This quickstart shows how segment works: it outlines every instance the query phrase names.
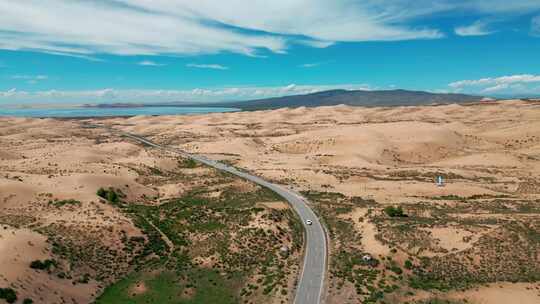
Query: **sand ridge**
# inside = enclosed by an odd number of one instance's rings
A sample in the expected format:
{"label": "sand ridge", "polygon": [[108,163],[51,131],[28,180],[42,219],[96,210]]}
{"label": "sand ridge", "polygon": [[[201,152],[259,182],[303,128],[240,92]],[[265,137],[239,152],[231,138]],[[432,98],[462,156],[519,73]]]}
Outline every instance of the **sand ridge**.
{"label": "sand ridge", "polygon": [[[338,106],[180,116],[145,116],[88,120],[145,136],[156,142],[173,146],[228,162],[273,181],[293,187],[297,190],[340,194],[347,198],[362,198],[362,204],[349,206],[351,210],[340,215],[361,236],[353,247],[381,259],[391,257],[398,263],[404,263],[408,248],[387,242],[392,227],[382,225],[389,221],[382,210],[385,206],[402,206],[411,216],[426,221],[418,232],[412,252],[422,247],[420,256],[443,258],[474,251],[478,244],[484,246],[487,239],[503,234],[498,222],[528,219],[525,223],[535,223],[539,218],[533,206],[522,203],[540,199],[540,108],[538,104],[515,100],[494,102],[489,104],[366,108],[362,107]],[[81,303],[90,302],[103,287],[95,282],[68,288],[70,282],[42,273],[35,277],[60,290],[57,295],[38,284],[28,266],[29,259],[43,259],[53,256],[46,229],[58,229],[73,236],[92,231],[93,240],[115,249],[122,249],[121,237],[140,237],[141,233],[128,218],[111,206],[101,203],[95,192],[101,186],[112,187],[123,193],[127,201],[148,204],[179,196],[193,186],[175,182],[161,183],[159,176],[173,176],[181,162],[170,155],[161,154],[101,130],[83,129],[78,121],[47,119],[1,118],[0,126],[0,223],[10,222],[0,238],[0,258],[14,266],[0,270],[0,279],[18,282],[23,290],[37,289],[40,293],[22,292],[35,299],[75,298]],[[510,296],[529,304],[537,300],[537,287],[500,283],[501,288],[492,286],[457,295],[449,293],[448,298],[466,297],[473,303],[497,304]],[[456,208],[447,225],[431,224],[443,208]],[[247,226],[273,230],[270,220],[255,217]],[[470,220],[480,221],[479,227],[464,229],[455,222]],[[280,210],[287,207],[275,202],[262,202],[259,207]],[[347,283],[342,291],[354,303],[354,285]],[[56,207],[54,201],[76,199],[80,204]],[[437,187],[434,182],[437,175],[445,176],[445,187]],[[183,173],[204,172],[204,168],[186,169]],[[494,211],[474,209],[479,205],[493,207]],[[144,172],[153,172],[156,177],[148,180]],[[247,185],[239,184],[236,190],[241,193]],[[138,286],[133,293],[144,292],[144,286]],[[431,247],[421,243],[425,239],[432,241]],[[28,250],[33,253],[26,257],[20,252]],[[193,182],[198,186],[205,186],[202,180]],[[219,196],[219,188],[209,195]],[[520,209],[511,202],[522,204]],[[382,263],[381,271],[388,271]]]}

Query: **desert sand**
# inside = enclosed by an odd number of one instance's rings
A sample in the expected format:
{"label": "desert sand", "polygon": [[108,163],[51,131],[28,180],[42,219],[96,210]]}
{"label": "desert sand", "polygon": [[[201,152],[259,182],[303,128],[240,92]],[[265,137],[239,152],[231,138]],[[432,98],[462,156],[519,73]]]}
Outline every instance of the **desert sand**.
{"label": "desert sand", "polygon": [[[539,229],[540,215],[535,207],[521,208],[524,203],[537,202],[540,198],[540,104],[516,100],[474,104],[410,107],[370,108],[341,106],[181,116],[146,116],[87,120],[145,136],[157,142],[228,162],[276,182],[293,186],[300,191],[327,192],[374,201],[377,205],[357,206],[335,218],[349,223],[360,238],[352,247],[380,259],[390,255],[400,264],[408,258],[433,257],[442,258],[457,254],[470,254],[483,236],[502,235],[499,220],[532,223],[534,229]],[[0,261],[11,266],[0,268],[0,283],[24,287],[21,295],[52,302],[64,298],[86,303],[106,287],[93,281],[83,285],[68,286],[71,282],[57,278],[38,284],[30,278],[36,274],[26,266],[31,260],[53,257],[51,243],[47,241],[47,228],[61,226],[75,234],[82,229],[112,248],[121,247],[121,230],[131,237],[142,236],[131,220],[109,205],[99,203],[95,189],[105,184],[122,190],[129,200],[157,201],[179,196],[191,186],[177,183],[153,185],[144,182],[138,168],[146,166],[165,171],[176,165],[173,158],[163,157],[128,140],[114,137],[103,130],[82,129],[80,120],[0,118],[0,228]],[[415,244],[398,246],[389,241],[382,211],[384,206],[401,205],[413,217],[433,218],[438,208],[460,207],[456,214],[446,213],[455,222],[421,227],[418,231],[433,243],[428,246]],[[496,292],[505,293],[520,303],[538,303],[538,284],[523,282],[520,289],[503,284],[482,297],[482,289],[461,294],[449,293],[448,298],[467,298],[469,303],[499,304],[504,297]],[[349,283],[338,292],[334,283],[330,278],[329,289],[348,298],[335,297],[335,302],[358,303],[360,298],[354,294]],[[483,211],[474,205],[495,202],[495,198],[506,198],[498,204],[510,211]],[[126,272],[131,256],[121,252],[116,270],[120,274]],[[489,218],[489,224],[468,226],[458,221],[468,218]],[[56,207],[51,202],[70,199],[78,200],[81,205]],[[288,207],[276,202],[267,202],[259,205],[278,210]],[[476,197],[489,198],[493,201],[466,201],[468,210],[463,211],[463,200]],[[437,174],[445,177],[445,187],[434,185]],[[539,244],[533,245],[536,262],[540,265]],[[45,285],[59,289],[58,293],[47,292]],[[429,205],[431,209],[419,209],[420,203]],[[132,290],[136,293],[145,290],[143,286]],[[315,209],[325,207],[313,201]],[[83,270],[72,275],[84,276]],[[332,246],[342,246],[340,240]]]}
{"label": "desert sand", "polygon": [[[365,215],[367,208],[353,208],[351,213],[338,216],[352,225],[361,238],[360,243],[350,246],[380,258],[393,254],[396,261],[403,263],[407,257],[437,257],[443,259],[452,255],[472,255],[478,240],[500,234],[501,225],[465,225],[461,222],[470,217],[487,221],[525,221],[540,222],[538,211],[516,212],[483,211],[481,206],[497,202],[497,197],[511,197],[511,201],[503,203],[505,207],[516,211],[523,202],[533,203],[540,198],[540,104],[516,100],[472,104],[411,107],[369,108],[341,106],[186,116],[144,117],[105,120],[100,123],[146,136],[157,142],[233,163],[237,166],[279,183],[293,185],[300,191],[336,192],[348,196],[375,200],[380,207],[374,209],[375,213],[386,205],[400,205],[415,211],[417,216],[433,217],[433,210],[416,211],[420,202],[427,202],[433,207],[461,206],[466,198],[485,197],[484,201],[466,202],[467,210],[454,215],[456,219],[418,229],[419,239],[398,248],[397,254],[389,253],[393,246],[382,223],[375,218]],[[525,291],[520,299],[520,289],[512,289],[511,294],[522,303],[531,303],[540,299]],[[470,293],[468,299],[474,303],[500,303],[497,296],[478,297],[478,293]],[[531,262],[540,265],[539,245],[532,245],[536,254]],[[434,185],[437,174],[445,177],[445,184],[442,188]],[[339,248],[341,242],[337,241],[332,250]],[[335,303],[346,300],[336,296]],[[335,294],[349,294],[342,289]],[[355,303],[355,296],[349,296],[351,303]]]}
{"label": "desert sand", "polygon": [[[144,258],[143,251],[150,243],[148,231],[158,231],[157,238],[163,240],[169,257],[176,246],[155,223],[147,219],[147,231],[143,233],[133,216],[127,214],[116,205],[96,195],[99,188],[114,189],[120,196],[123,203],[156,206],[169,199],[178,199],[190,190],[203,189],[213,198],[232,194],[257,196],[261,188],[245,181],[219,176],[217,171],[204,167],[186,168],[180,156],[153,150],[98,129],[89,129],[82,126],[80,121],[69,120],[11,118],[0,118],[0,265],[0,288],[14,288],[20,303],[24,299],[31,299],[36,303],[92,303],[109,286],[133,273]],[[299,263],[293,261],[300,258],[300,252],[294,253],[289,223],[283,214],[292,214],[287,204],[263,196],[260,202],[253,200],[253,207],[257,207],[257,214],[242,228],[263,231],[274,241],[289,248],[288,260],[291,264],[286,277],[279,278],[284,287],[276,286],[271,295],[275,304],[288,299],[293,294],[282,293],[279,288],[292,288]],[[193,257],[192,262],[212,269],[225,258],[215,254],[211,260],[205,251],[215,250],[216,244],[206,235],[193,233],[189,244],[204,255]],[[151,289],[145,287],[145,281],[141,281],[129,288],[130,296],[144,296]],[[242,234],[237,240],[231,238],[232,246],[255,239],[255,235],[237,228],[233,232]],[[44,269],[33,269],[31,263],[54,261],[54,265]],[[258,293],[250,293],[251,298],[264,298],[267,303],[270,296],[262,294],[262,287]],[[214,216],[221,217],[218,211],[204,211]],[[277,247],[269,241],[261,245]],[[278,247],[272,252],[277,256],[280,252]],[[252,279],[249,284],[261,284]],[[284,222],[277,227],[276,222]]]}
{"label": "desert sand", "polygon": [[[368,108],[341,106],[185,116],[140,117],[105,120],[104,124],[116,126],[124,130],[147,136],[159,142],[176,146],[191,152],[202,153],[214,158],[233,160],[237,165],[274,180],[293,179],[300,189],[335,189],[344,194],[373,197],[382,202],[392,202],[414,196],[436,196],[451,194],[466,196],[481,193],[489,194],[513,191],[526,176],[536,177],[540,169],[537,157],[540,150],[540,121],[538,104],[518,101],[471,105],[453,105],[418,107]],[[371,178],[367,175],[380,175],[406,170],[452,173],[470,179],[465,181],[459,178],[448,180],[445,188],[433,187],[433,179],[422,181],[389,181]],[[472,178],[496,178],[501,183],[491,184],[471,181]]]}

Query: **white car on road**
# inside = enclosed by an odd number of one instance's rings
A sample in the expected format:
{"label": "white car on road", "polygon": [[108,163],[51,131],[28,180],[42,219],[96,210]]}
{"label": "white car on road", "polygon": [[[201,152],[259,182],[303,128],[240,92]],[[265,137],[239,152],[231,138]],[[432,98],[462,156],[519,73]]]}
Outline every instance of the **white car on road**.
{"label": "white car on road", "polygon": [[312,221],[308,219],[307,221],[306,219],[306,224],[308,225],[312,225]]}

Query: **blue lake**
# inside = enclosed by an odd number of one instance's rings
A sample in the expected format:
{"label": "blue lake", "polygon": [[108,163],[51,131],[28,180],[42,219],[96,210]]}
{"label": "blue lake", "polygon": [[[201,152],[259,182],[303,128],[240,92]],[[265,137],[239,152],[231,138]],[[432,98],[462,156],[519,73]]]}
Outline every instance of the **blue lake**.
{"label": "blue lake", "polygon": [[216,113],[237,111],[240,109],[231,108],[209,107],[143,107],[109,108],[93,108],[77,107],[55,108],[0,108],[0,116],[33,117],[98,117],[121,116],[150,115],[182,115],[193,114]]}

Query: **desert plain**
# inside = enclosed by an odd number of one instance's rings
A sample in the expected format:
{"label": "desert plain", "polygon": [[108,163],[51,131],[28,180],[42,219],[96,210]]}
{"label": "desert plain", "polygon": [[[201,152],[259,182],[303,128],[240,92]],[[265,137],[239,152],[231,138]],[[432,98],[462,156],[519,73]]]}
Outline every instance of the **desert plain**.
{"label": "desert plain", "polygon": [[[363,107],[339,106],[177,116],[138,116],[125,118],[65,119],[0,118],[0,287],[15,290],[19,303],[28,298],[37,303],[291,303],[302,257],[302,228],[290,207],[268,190],[168,153],[149,148],[101,128],[88,128],[88,122],[138,134],[158,143],[216,159],[302,192],[325,224],[331,238],[325,303],[470,303],[485,304],[540,303],[540,103],[521,99],[461,104],[397,107]],[[443,177],[444,185],[436,185],[437,176]]]}

